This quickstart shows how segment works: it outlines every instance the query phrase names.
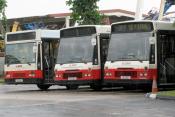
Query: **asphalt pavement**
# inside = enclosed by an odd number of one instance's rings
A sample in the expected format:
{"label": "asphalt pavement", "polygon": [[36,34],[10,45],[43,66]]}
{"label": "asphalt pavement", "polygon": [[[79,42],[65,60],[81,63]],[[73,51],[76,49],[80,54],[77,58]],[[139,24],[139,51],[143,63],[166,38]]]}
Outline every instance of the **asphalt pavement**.
{"label": "asphalt pavement", "polygon": [[140,91],[129,91],[121,89],[106,89],[102,91],[97,92],[90,89],[84,87],[78,90],[73,91],[69,91],[64,88],[66,87],[52,86],[50,90],[46,91],[41,91],[34,85],[0,85],[0,117],[149,117],[147,116],[154,117],[175,117],[175,113],[174,109],[175,107],[175,101],[171,100],[153,100],[145,97],[146,92]]}

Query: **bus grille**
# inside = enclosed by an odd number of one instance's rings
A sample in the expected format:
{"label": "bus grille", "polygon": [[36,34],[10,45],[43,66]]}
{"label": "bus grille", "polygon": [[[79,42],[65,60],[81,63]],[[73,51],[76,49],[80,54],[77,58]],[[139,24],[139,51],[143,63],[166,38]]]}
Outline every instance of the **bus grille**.
{"label": "bus grille", "polygon": [[63,78],[74,77],[78,78],[82,78],[82,73],[81,72],[77,72],[75,73],[65,73],[63,74]]}
{"label": "bus grille", "polygon": [[116,71],[115,74],[116,77],[127,76],[131,76],[132,78],[137,77],[137,72],[135,71]]}

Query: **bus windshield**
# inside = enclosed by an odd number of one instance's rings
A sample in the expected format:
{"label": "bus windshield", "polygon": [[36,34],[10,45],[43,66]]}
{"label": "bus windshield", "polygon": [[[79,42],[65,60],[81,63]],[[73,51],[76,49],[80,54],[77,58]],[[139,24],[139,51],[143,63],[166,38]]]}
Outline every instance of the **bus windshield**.
{"label": "bus windshield", "polygon": [[14,44],[7,44],[6,47],[6,64],[26,64],[35,63],[35,52],[34,54],[33,49],[34,43],[18,43]]}
{"label": "bus windshield", "polygon": [[133,60],[137,61],[137,60],[141,61],[145,61],[149,60],[149,52],[150,48],[149,41],[149,37],[151,37],[151,33],[149,32],[139,32],[137,33],[115,33],[111,35],[111,38],[109,46],[108,55],[108,61],[115,61],[126,60],[124,61],[130,60],[128,61]]}
{"label": "bus windshield", "polygon": [[84,36],[80,37],[76,37],[66,38],[61,38],[60,44],[58,52],[58,57],[57,62],[58,64],[73,63],[83,63],[90,62],[92,61],[93,51],[93,45],[91,44],[91,40],[92,36]]}

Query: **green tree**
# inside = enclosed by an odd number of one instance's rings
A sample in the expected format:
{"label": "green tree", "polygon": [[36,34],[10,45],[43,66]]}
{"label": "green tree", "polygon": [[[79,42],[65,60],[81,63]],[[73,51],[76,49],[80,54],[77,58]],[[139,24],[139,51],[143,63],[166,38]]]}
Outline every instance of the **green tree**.
{"label": "green tree", "polygon": [[101,20],[103,16],[103,15],[100,14],[98,10],[99,9],[97,5],[97,2],[100,0],[70,0],[66,1],[66,4],[71,7],[70,10],[72,11],[71,18],[74,20],[72,21],[77,21],[81,24],[85,24],[83,25],[89,24],[87,25],[93,24],[91,25],[96,24],[100,24]]}
{"label": "green tree", "polygon": [[1,35],[2,33],[4,37],[4,35],[6,30],[6,19],[7,21],[5,13],[5,9],[7,6],[7,1],[5,0],[0,0],[0,21]]}

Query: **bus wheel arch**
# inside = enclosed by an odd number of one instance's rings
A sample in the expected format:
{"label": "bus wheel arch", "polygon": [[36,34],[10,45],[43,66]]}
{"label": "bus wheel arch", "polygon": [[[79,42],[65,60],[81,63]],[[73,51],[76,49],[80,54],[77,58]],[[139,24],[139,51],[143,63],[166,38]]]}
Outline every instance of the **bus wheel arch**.
{"label": "bus wheel arch", "polygon": [[99,85],[94,84],[90,85],[90,88],[94,90],[95,91],[101,91],[103,87],[100,85]]}
{"label": "bus wheel arch", "polygon": [[73,84],[68,84],[70,85],[66,85],[66,89],[69,90],[75,90],[79,88],[79,85]]}
{"label": "bus wheel arch", "polygon": [[40,90],[45,91],[49,89],[51,85],[41,84],[37,84],[37,86]]}

